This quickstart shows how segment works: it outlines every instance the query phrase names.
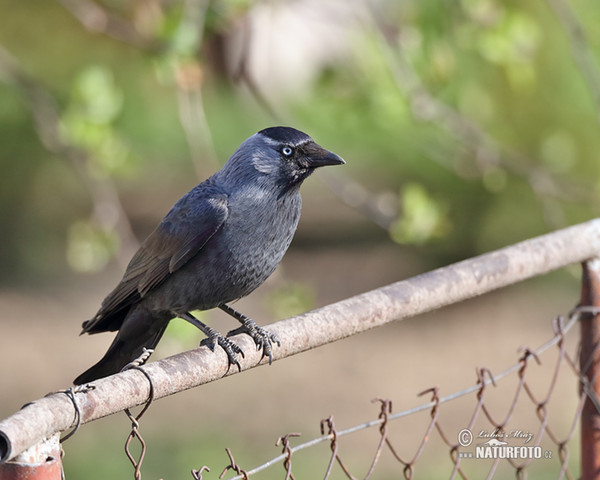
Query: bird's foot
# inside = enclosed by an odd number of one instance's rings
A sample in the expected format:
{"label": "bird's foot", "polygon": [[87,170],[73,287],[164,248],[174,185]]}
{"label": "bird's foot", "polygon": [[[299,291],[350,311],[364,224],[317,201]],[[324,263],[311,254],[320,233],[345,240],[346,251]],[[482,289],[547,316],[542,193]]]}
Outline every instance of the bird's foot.
{"label": "bird's foot", "polygon": [[207,327],[207,337],[201,341],[200,345],[208,346],[209,349],[214,352],[217,344],[221,346],[227,355],[228,359],[228,370],[231,365],[236,365],[239,371],[241,371],[241,365],[237,359],[237,355],[241,355],[244,359],[244,354],[241,348],[236,343],[220,334],[219,332],[209,327]]}
{"label": "bird's foot", "polygon": [[221,346],[227,355],[228,359],[228,372],[231,365],[235,364],[240,372],[242,367],[236,357],[238,355],[244,356],[242,349],[232,341],[222,335],[216,330],[205,324],[188,312],[183,313],[176,313],[174,314],[187,321],[201,330],[207,337],[201,341],[200,345],[206,345],[214,352],[217,344]]}
{"label": "bird's foot", "polygon": [[227,337],[242,333],[245,333],[251,336],[255,343],[258,350],[263,349],[263,356],[269,356],[269,364],[272,364],[273,357],[272,348],[273,343],[275,343],[279,346],[281,346],[281,341],[276,335],[258,326],[254,320],[247,316],[239,312],[227,305],[225,303],[219,307],[224,311],[238,320],[242,325],[236,329],[232,330],[227,333]]}
{"label": "bird's foot", "polygon": [[271,364],[273,359],[272,346],[274,342],[279,346],[281,346],[281,340],[274,334],[269,332],[263,328],[259,327],[253,320],[246,316],[246,319],[241,326],[227,333],[227,338],[241,333],[245,333],[251,336],[255,343],[257,350],[263,349],[263,356],[268,356],[269,360],[269,364]]}

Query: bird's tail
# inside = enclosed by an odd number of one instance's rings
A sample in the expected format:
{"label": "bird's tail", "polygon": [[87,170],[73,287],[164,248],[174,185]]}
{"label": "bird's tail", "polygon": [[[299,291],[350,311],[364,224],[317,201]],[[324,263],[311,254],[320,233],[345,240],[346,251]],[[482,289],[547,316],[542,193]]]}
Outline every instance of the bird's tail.
{"label": "bird's tail", "polygon": [[123,367],[137,358],[142,354],[143,348],[152,349],[156,346],[163,334],[169,322],[169,318],[152,316],[147,312],[133,309],[127,317],[105,355],[101,360],[76,378],[73,383],[77,385],[84,384],[119,372]]}

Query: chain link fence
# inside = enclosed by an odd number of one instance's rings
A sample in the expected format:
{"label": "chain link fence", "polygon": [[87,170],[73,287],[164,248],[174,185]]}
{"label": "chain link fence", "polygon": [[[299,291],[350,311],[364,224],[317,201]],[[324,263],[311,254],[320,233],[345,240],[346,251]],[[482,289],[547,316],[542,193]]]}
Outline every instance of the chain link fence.
{"label": "chain link fence", "polygon": [[[553,337],[535,349],[523,347],[514,365],[499,373],[494,373],[486,367],[476,368],[476,382],[473,386],[443,397],[436,386],[417,394],[429,400],[409,410],[393,412],[393,400],[377,398],[373,400],[379,411],[376,419],[350,428],[339,429],[331,416],[320,421],[321,436],[300,444],[297,433],[288,433],[278,438],[276,445],[282,448],[281,455],[250,469],[238,465],[231,450],[226,449],[229,461],[219,477],[235,480],[261,477],[265,470],[280,470],[280,475],[271,473],[269,478],[295,479],[294,466],[307,462],[314,465],[310,458],[317,449],[327,450],[329,458],[320,471],[311,471],[310,478],[347,478],[352,480],[375,478],[431,478],[433,470],[439,478],[521,478],[547,476],[572,479],[579,477],[579,458],[572,453],[579,450],[577,431],[586,398],[590,398],[597,407],[596,395],[590,390],[588,379],[578,366],[578,359],[581,349],[576,327],[585,309],[576,309],[566,317],[558,316],[552,322]],[[571,411],[558,411],[550,406],[555,395],[576,395],[572,387],[579,384],[581,389]],[[448,405],[461,399],[473,405],[470,417],[454,419]],[[429,418],[420,431],[403,429],[403,420],[425,412]],[[363,435],[362,454],[344,450],[342,437]],[[201,479],[210,466],[204,466],[199,470],[192,470],[193,478]],[[434,450],[438,465],[433,469],[428,449]],[[529,421],[523,421],[523,410],[529,412]],[[365,435],[366,430],[377,430],[377,435]],[[462,425],[463,429],[453,428],[447,424]],[[501,383],[508,383],[507,388],[499,389]],[[498,402],[504,407],[499,415]],[[381,473],[380,462],[386,464]],[[445,450],[445,458],[438,455]],[[407,437],[410,448],[406,449]]]}

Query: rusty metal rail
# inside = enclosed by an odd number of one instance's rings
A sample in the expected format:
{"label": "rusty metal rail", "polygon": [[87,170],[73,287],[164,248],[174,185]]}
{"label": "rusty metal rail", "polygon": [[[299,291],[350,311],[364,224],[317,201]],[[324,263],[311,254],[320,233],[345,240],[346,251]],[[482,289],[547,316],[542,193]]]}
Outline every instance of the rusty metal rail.
{"label": "rusty metal rail", "polygon": [[[600,255],[600,218],[532,239],[368,292],[347,299],[268,326],[282,341],[281,347],[275,348],[273,359],[278,360],[382,325],[395,320],[407,318],[476,296],[574,263],[587,262],[587,268],[596,268],[600,260],[590,261]],[[0,462],[5,462],[56,433],[146,402],[150,393],[149,377],[152,382],[155,400],[238,372],[228,371],[226,354],[218,349],[214,354],[205,346],[151,363],[143,367],[145,374],[133,369],[95,382],[93,389],[68,395],[56,393],[35,401],[5,420],[0,421]],[[265,363],[249,337],[241,335],[233,337],[247,355],[241,362],[242,371]],[[591,382],[598,382],[595,370],[588,370]],[[598,412],[594,410],[589,418],[598,419]],[[598,469],[598,461],[591,468]]]}
{"label": "rusty metal rail", "polygon": [[[600,403],[597,398],[600,394],[600,351],[598,347],[600,343],[600,313],[595,312],[583,316],[580,322],[581,338],[581,347],[579,360],[581,375],[585,381],[582,387],[587,394],[581,417],[581,479],[599,478],[600,474]],[[600,308],[600,258],[596,258],[583,264],[581,304]]]}

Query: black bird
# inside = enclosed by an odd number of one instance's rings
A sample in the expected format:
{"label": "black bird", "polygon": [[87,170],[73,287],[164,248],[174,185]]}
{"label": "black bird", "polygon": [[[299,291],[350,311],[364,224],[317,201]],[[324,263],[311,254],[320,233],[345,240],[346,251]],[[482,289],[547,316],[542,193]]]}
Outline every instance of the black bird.
{"label": "black bird", "polygon": [[205,341],[213,351],[217,343],[226,351],[230,364],[240,365],[235,356],[244,352],[237,345],[191,315],[190,311],[220,308],[240,321],[242,326],[228,334],[244,332],[252,336],[258,348],[272,360],[272,343],[280,343],[276,336],[259,327],[253,320],[231,308],[228,303],[248,295],[266,280],[280,262],[291,241],[299,220],[301,208],[300,185],[319,166],[345,164],[342,158],[316,144],[308,135],[292,128],[279,126],[262,130],[244,141],[220,170],[182,197],[143,243],[130,262],[120,283],[104,300],[98,313],[82,325],[82,333],[94,333],[119,330],[103,359],[75,379],[74,384],[82,384],[118,372],[127,364],[141,355],[144,347],[150,349],[156,346],[171,319],[177,317],[187,320],[206,334]]}

